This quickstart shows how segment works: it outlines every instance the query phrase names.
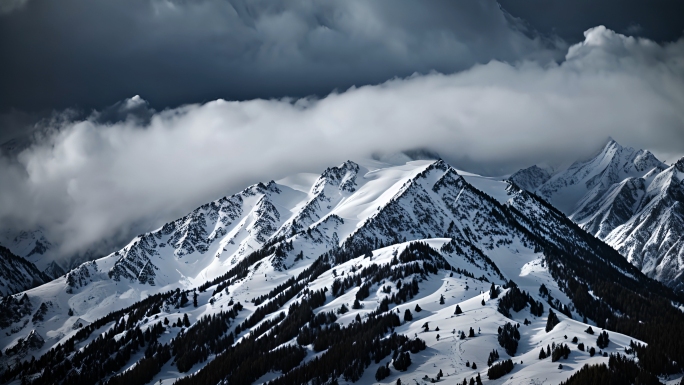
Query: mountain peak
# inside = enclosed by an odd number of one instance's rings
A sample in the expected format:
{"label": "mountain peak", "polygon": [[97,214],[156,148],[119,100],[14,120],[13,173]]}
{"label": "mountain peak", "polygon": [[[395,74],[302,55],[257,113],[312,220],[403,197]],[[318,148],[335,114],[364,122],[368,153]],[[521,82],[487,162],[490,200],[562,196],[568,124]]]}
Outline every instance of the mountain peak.
{"label": "mountain peak", "polygon": [[674,165],[675,169],[676,169],[681,172],[684,172],[684,157],[681,157]]}
{"label": "mountain peak", "polygon": [[326,185],[338,186],[343,191],[354,192],[356,188],[356,175],[358,174],[360,167],[357,163],[348,160],[338,167],[330,167],[325,170],[314,185],[311,192],[315,195],[323,191]]}

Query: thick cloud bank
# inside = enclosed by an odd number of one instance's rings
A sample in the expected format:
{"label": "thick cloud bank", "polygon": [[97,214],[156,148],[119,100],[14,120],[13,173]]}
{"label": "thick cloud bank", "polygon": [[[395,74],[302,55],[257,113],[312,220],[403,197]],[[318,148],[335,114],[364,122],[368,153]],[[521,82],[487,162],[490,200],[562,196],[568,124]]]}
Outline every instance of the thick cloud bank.
{"label": "thick cloud bank", "polygon": [[582,156],[598,148],[610,135],[623,144],[652,149],[660,153],[681,153],[684,142],[684,40],[664,45],[620,35],[599,26],[586,32],[584,42],[570,47],[562,64],[542,65],[530,60],[513,65],[495,61],[452,75],[435,73],[391,80],[378,85],[354,88],[319,99],[228,101],[218,100],[203,104],[194,104],[145,115],[143,99],[133,98],[117,104],[116,113],[136,112],[123,121],[96,114],[82,121],[58,121],[13,159],[3,158],[0,167],[0,223],[18,228],[44,227],[66,255],[103,241],[112,246],[187,212],[205,202],[237,191],[252,183],[277,178],[293,172],[318,171],[347,159],[358,159],[374,153],[389,153],[416,148],[434,150],[453,163],[492,172],[507,172],[539,162],[559,163]]}

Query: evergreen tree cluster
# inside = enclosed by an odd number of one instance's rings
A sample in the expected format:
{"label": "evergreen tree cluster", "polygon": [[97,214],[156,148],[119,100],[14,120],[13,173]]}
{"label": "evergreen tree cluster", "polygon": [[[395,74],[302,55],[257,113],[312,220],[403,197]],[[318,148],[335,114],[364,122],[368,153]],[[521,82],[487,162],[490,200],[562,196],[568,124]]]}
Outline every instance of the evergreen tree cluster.
{"label": "evergreen tree cluster", "polygon": [[597,346],[602,349],[606,348],[609,344],[609,336],[607,332],[603,331],[597,338]]}
{"label": "evergreen tree cluster", "polygon": [[398,355],[393,361],[393,366],[399,371],[406,371],[411,364],[411,360],[410,356],[408,352],[402,352],[398,354]]}
{"label": "evergreen tree cluster", "polygon": [[233,333],[225,334],[229,329],[231,320],[235,319],[239,312],[244,307],[238,302],[229,311],[203,317],[199,320],[190,328],[173,339],[170,344],[172,348],[172,354],[175,358],[176,366],[181,373],[186,372],[194,365],[199,362],[204,362],[210,354],[217,354],[225,350],[233,344],[234,340]]}
{"label": "evergreen tree cluster", "polygon": [[497,350],[491,350],[493,351],[489,353],[489,356],[487,361],[487,365],[490,366],[496,361],[499,359],[499,354]]}
{"label": "evergreen tree cluster", "polygon": [[500,378],[509,373],[514,369],[514,365],[511,359],[508,359],[501,362],[496,363],[489,367],[487,374],[489,379],[492,380]]}
{"label": "evergreen tree cluster", "polygon": [[508,322],[504,326],[498,328],[498,341],[501,347],[503,347],[510,356],[514,356],[517,350],[518,344],[519,339],[520,341],[520,334],[517,326],[516,326]]}
{"label": "evergreen tree cluster", "polygon": [[361,322],[354,322],[343,328],[336,324],[320,330],[316,340],[323,341],[317,346],[314,342],[314,350],[319,351],[327,350],[321,355],[271,381],[270,385],[311,383],[321,385],[342,375],[348,381],[357,381],[372,362],[378,363],[386,357],[392,354],[393,366],[398,369],[410,366],[410,357],[408,353],[417,353],[426,348],[425,342],[419,339],[409,339],[405,336],[392,333],[386,338],[381,338],[393,328],[400,325],[400,321],[396,313],[387,313],[377,316],[372,316]]}
{"label": "evergreen tree cluster", "polygon": [[376,381],[380,381],[388,377],[391,373],[391,371],[388,366],[380,365],[382,366],[379,366],[376,372],[375,377]]}
{"label": "evergreen tree cluster", "polygon": [[302,327],[297,337],[297,343],[300,345],[305,346],[313,343],[322,327],[326,325],[334,324],[337,318],[333,311],[328,312],[321,312],[312,317],[308,324]]}
{"label": "evergreen tree cluster", "polygon": [[[232,384],[249,384],[270,371],[280,371],[284,373],[297,366],[306,355],[306,351],[298,345],[283,345],[297,336],[300,329],[314,318],[313,310],[325,303],[325,294],[323,290],[309,291],[301,300],[290,305],[287,316],[280,317],[262,328],[265,322],[242,339],[235,345],[228,348],[219,354],[200,371],[177,381],[176,384],[195,384],[218,383],[223,380],[227,380]],[[269,338],[258,338],[263,334],[267,332]]]}
{"label": "evergreen tree cluster", "polygon": [[551,355],[552,359],[552,362],[556,362],[562,358],[566,360],[571,352],[569,347],[565,344],[559,344],[554,347],[554,348]]}
{"label": "evergreen tree cluster", "polygon": [[18,322],[25,316],[32,313],[32,306],[28,296],[25,292],[23,295],[11,295],[0,299],[0,328],[7,328],[16,322]]}
{"label": "evergreen tree cluster", "polygon": [[511,317],[510,309],[513,309],[513,311],[518,312],[523,309],[529,304],[530,306],[530,312],[535,316],[540,317],[543,315],[544,309],[542,302],[534,300],[533,297],[524,291],[520,291],[517,286],[513,286],[504,296],[500,298],[497,309],[500,313],[507,317]]}
{"label": "evergreen tree cluster", "polygon": [[[39,358],[21,362],[7,368],[0,377],[0,382],[8,382],[19,376],[33,376],[32,384],[40,385],[47,384],[90,384],[98,382],[114,371],[118,370],[125,365],[133,354],[142,348],[156,343],[156,339],[165,330],[160,321],[153,323],[143,332],[141,328],[143,320],[157,312],[167,303],[177,303],[180,297],[180,290],[152,295],[126,308],[113,312],[79,329],[74,335],[64,342],[52,348]],[[28,301],[28,297],[24,295],[18,300],[10,296],[2,300],[9,307],[23,307]],[[101,335],[77,351],[75,349],[77,344],[88,339],[94,331],[100,331]],[[99,330],[108,327],[106,331]]]}
{"label": "evergreen tree cluster", "polygon": [[642,368],[633,360],[625,356],[618,354],[615,355],[611,354],[609,359],[608,366],[604,364],[594,365],[586,365],[567,380],[561,383],[561,385],[656,385],[661,384],[657,377]]}

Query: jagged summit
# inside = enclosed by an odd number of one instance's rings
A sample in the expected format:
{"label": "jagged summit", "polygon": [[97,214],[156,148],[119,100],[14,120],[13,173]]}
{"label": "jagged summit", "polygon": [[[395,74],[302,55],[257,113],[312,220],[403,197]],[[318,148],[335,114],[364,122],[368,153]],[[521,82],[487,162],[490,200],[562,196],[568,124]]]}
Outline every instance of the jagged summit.
{"label": "jagged summit", "polygon": [[[485,363],[515,357],[515,370],[509,374],[512,384],[541,378],[561,383],[587,363],[607,363],[610,358],[573,348],[572,363],[566,371],[541,370],[552,361],[538,359],[537,346],[571,342],[566,336],[578,336],[588,347],[596,341],[583,333],[590,325],[610,330],[610,343],[602,351],[615,354],[654,334],[626,335],[613,331],[624,315],[641,323],[643,314],[667,313],[669,331],[679,336],[679,311],[668,304],[682,301],[675,293],[645,276],[610,247],[585,232],[545,200],[498,179],[458,171],[443,161],[418,160],[396,165],[377,162],[347,162],[318,174],[255,184],[238,193],[205,204],[154,231],[142,234],[111,255],[86,263],[45,284],[0,300],[0,368],[8,368],[0,377],[14,382],[24,375],[37,385],[100,381],[110,384],[174,382],[178,384],[253,383],[289,384],[338,382],[389,383],[436,378],[439,364],[450,383],[479,376],[487,382],[496,377]],[[643,340],[674,355],[659,340]],[[657,299],[631,307],[621,306],[644,298]],[[618,301],[606,291],[613,286],[622,293]],[[34,364],[13,364],[37,356]]]}
{"label": "jagged summit", "polygon": [[684,197],[682,190],[681,177],[677,177],[678,171],[684,168],[682,159],[670,167],[660,161],[649,151],[623,147],[612,139],[594,157],[586,161],[575,162],[572,166],[551,176],[547,181],[538,185],[526,182],[524,176],[529,174],[528,169],[517,172],[510,178],[520,187],[536,193],[561,210],[584,229],[612,246],[646,274],[679,289],[684,288],[684,266],[679,255],[684,255],[684,242],[680,239],[683,232],[681,208]]}

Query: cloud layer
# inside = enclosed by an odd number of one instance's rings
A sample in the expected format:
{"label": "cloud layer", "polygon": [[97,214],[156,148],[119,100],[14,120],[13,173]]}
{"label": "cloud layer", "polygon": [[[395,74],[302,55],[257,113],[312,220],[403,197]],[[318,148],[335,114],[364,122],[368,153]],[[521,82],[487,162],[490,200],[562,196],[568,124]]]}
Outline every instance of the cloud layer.
{"label": "cloud layer", "polygon": [[432,149],[454,164],[477,171],[503,174],[537,162],[561,163],[582,157],[597,149],[610,135],[623,144],[652,149],[661,154],[681,154],[684,141],[684,40],[664,45],[617,34],[600,26],[586,32],[584,42],[570,47],[562,64],[540,64],[532,59],[512,64],[495,61],[451,75],[436,73],[394,79],[378,85],[353,88],[318,99],[312,98],[231,102],[219,100],[146,114],[141,98],[133,98],[116,105],[116,114],[132,112],[130,119],[108,119],[100,113],[80,121],[56,121],[14,159],[0,157],[0,224],[17,228],[44,227],[65,256],[103,242],[110,247],[183,214],[204,202],[235,192],[254,182],[275,179],[294,172],[319,172],[342,161],[417,148]]}

